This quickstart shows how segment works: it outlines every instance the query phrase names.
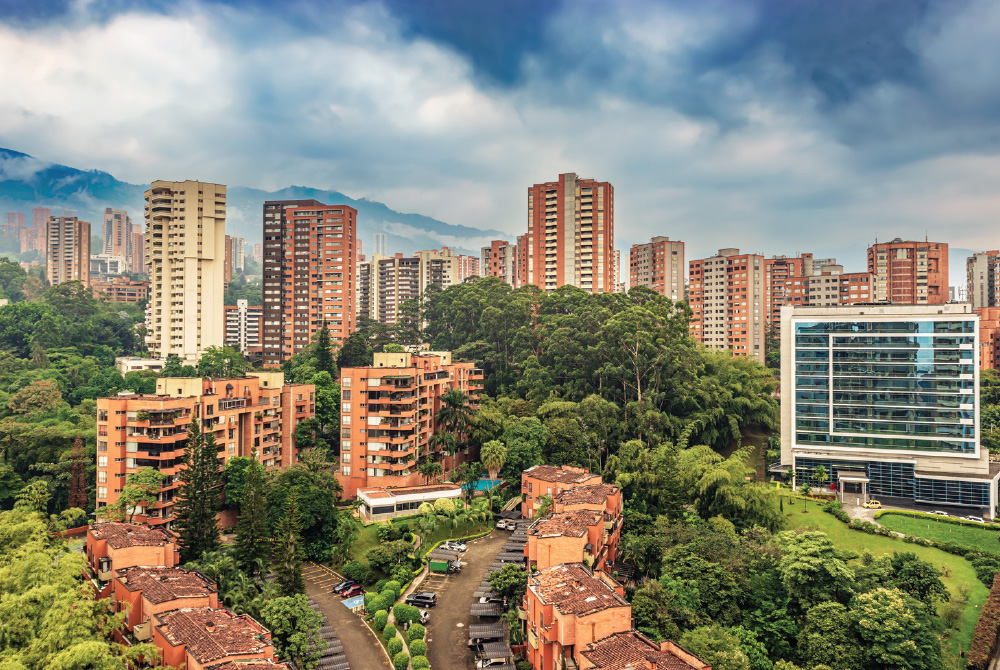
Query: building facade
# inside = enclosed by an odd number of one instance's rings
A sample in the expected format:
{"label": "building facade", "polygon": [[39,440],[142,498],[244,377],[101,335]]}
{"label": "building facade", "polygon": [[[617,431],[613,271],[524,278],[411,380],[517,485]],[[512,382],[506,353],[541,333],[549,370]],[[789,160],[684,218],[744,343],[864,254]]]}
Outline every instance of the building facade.
{"label": "building facade", "polygon": [[463,282],[469,277],[479,275],[480,259],[472,256],[455,254],[448,246],[437,250],[427,250],[414,252],[414,256],[420,260],[420,284],[422,292],[432,285],[443,289]]}
{"label": "building facade", "polygon": [[90,287],[90,234],[91,226],[89,222],[81,221],[74,217],[51,217],[46,228],[46,276],[50,284],[54,286],[69,281],[79,281],[86,286]]}
{"label": "building facade", "polygon": [[979,319],[968,304],[929,307],[884,305],[828,308],[783,308],[781,346],[781,465],[794,469],[795,477],[818,484],[816,469],[822,465],[829,483],[836,486],[842,497],[863,502],[867,495],[876,499],[897,498],[909,502],[979,508],[991,517],[996,507],[1000,464],[989,463],[989,453],[979,445]]}
{"label": "building facade", "polygon": [[97,400],[97,511],[116,502],[128,475],[141,467],[154,467],[166,476],[155,507],[135,512],[135,521],[170,527],[188,430],[192,420],[199,420],[203,434],[211,430],[219,447],[220,466],[234,456],[250,456],[255,448],[260,462],[269,468],[291,465],[298,458],[294,432],[298,423],[315,415],[315,386],[306,384],[284,384],[283,372],[254,372],[245,377],[228,379],[164,378],[157,379],[157,392],[154,396],[129,393]]}
{"label": "building facade", "polygon": [[689,261],[689,304],[693,312],[691,327],[693,337],[707,347],[730,350],[736,355],[763,361],[766,314],[765,258],[755,254],[740,254],[739,249],[725,248],[712,258]]}
{"label": "building facade", "polygon": [[565,285],[572,285],[592,293],[614,293],[619,280],[614,275],[614,189],[610,183],[581,178],[574,173],[559,175],[558,181],[536,184],[528,188],[527,278],[524,284],[533,284],[546,291],[551,291]]}
{"label": "building facade", "polygon": [[390,325],[395,324],[399,317],[399,309],[407,300],[418,297],[422,291],[422,279],[430,276],[424,270],[425,261],[417,257],[405,257],[398,252],[391,258],[372,253],[372,259],[359,263],[358,276],[357,307],[359,315],[364,315],[383,324]]}
{"label": "building facade", "polygon": [[236,306],[229,305],[225,306],[225,317],[226,331],[225,344],[239,350],[249,359],[261,359],[263,352],[261,334],[263,327],[263,306],[249,306],[247,300],[238,298]]}
{"label": "building facade", "polygon": [[801,280],[795,286],[801,285],[803,278],[813,275],[813,255],[809,253],[803,253],[799,257],[775,256],[764,261],[767,326],[773,325],[780,329],[780,310],[787,300],[791,301],[791,296],[786,296],[786,291],[790,291],[793,285],[792,278]]}
{"label": "building facade", "polygon": [[252,253],[254,261],[259,264],[263,261],[263,243],[255,243],[253,246],[253,251]]}
{"label": "building facade", "polygon": [[106,280],[93,279],[91,285],[95,296],[102,296],[109,301],[129,303],[141,303],[149,300],[149,281],[135,281],[127,277],[114,277]]}
{"label": "building facade", "polygon": [[111,256],[119,256],[128,258],[132,257],[132,222],[126,210],[116,210],[110,207],[105,209],[102,232],[104,243],[102,253]]}
{"label": "building facade", "polygon": [[629,287],[644,286],[675,301],[685,299],[685,274],[686,270],[684,241],[671,241],[668,237],[658,236],[651,238],[650,243],[634,245],[630,248],[629,269]]}
{"label": "building facade", "polygon": [[868,271],[876,276],[874,292],[875,302],[885,302],[902,305],[938,305],[947,303],[949,299],[948,268],[948,243],[909,241],[896,238],[889,242],[876,243],[868,248]]}
{"label": "building facade", "polygon": [[[409,487],[421,484],[423,478],[415,468],[432,452],[443,452],[442,445],[432,445],[431,437],[442,429],[436,417],[442,405],[442,397],[453,388],[466,393],[470,407],[477,407],[484,373],[471,363],[452,363],[450,352],[422,352],[418,354],[402,353],[375,353],[372,367],[347,368],[341,369],[341,467],[337,477],[343,488],[345,497],[355,497],[359,488],[384,487]],[[445,456],[440,461],[446,476],[457,464],[457,457]]]}
{"label": "building facade", "polygon": [[142,230],[142,226],[134,225],[131,232],[132,244],[132,252],[129,258],[129,263],[130,271],[137,274],[148,274],[149,272],[146,262],[145,243],[145,236]]}
{"label": "building facade", "polygon": [[145,261],[150,273],[150,300],[147,309],[149,320],[146,342],[152,354],[162,358],[174,354],[193,364],[209,346],[222,346],[224,339],[223,316],[226,201],[226,187],[222,185],[190,181],[179,182],[155,181],[145,193],[146,247]]}
{"label": "building facade", "polygon": [[3,230],[4,234],[11,237],[19,238],[20,231],[26,227],[26,214],[19,212],[7,212],[5,217],[6,221]]}
{"label": "building facade", "polygon": [[527,519],[536,517],[542,496],[555,497],[564,491],[579,487],[600,484],[602,480],[600,475],[592,473],[584,468],[573,466],[567,466],[536,465],[522,471],[521,486],[522,500],[521,509],[522,517]]}
{"label": "building facade", "polygon": [[263,274],[263,299],[264,321],[262,339],[264,365],[269,367],[278,366],[310,343],[314,335],[325,325],[329,331],[332,343],[343,343],[355,329],[355,278],[357,255],[356,232],[357,210],[343,205],[329,206],[314,200],[266,201],[263,207],[264,251]]}
{"label": "building facade", "polygon": [[503,240],[492,240],[489,246],[481,247],[480,271],[482,277],[496,277],[517,288],[517,245]]}
{"label": "building facade", "polygon": [[966,266],[967,272],[967,285],[965,299],[972,304],[973,309],[977,309],[992,307],[998,307],[998,296],[1000,296],[1000,251],[995,250],[977,253],[967,258]]}

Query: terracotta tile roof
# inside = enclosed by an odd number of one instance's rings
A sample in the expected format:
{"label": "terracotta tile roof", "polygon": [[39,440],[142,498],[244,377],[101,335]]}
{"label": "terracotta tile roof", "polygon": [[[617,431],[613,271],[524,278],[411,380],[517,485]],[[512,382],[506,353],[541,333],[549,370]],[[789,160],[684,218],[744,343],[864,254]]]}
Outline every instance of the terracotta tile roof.
{"label": "terracotta tile roof", "polygon": [[211,665],[206,667],[206,670],[292,670],[286,663],[276,662],[268,660],[250,660],[248,661],[225,661]]}
{"label": "terracotta tile roof", "polygon": [[579,564],[564,564],[545,569],[530,577],[530,587],[543,603],[554,605],[561,613],[583,615],[611,608],[630,606],[628,602],[616,593],[612,587]]}
{"label": "terracotta tile roof", "polygon": [[151,528],[147,526],[136,524],[111,522],[92,525],[90,531],[94,538],[107,540],[109,547],[120,548],[135,546],[162,546],[173,541],[169,534],[165,530]]}
{"label": "terracotta tile roof", "polygon": [[536,465],[524,471],[523,474],[529,477],[543,481],[572,484],[585,484],[596,478],[600,482],[600,475],[594,474],[582,469],[579,471],[565,469],[549,465]]}
{"label": "terracotta tile roof", "polygon": [[225,609],[206,608],[177,609],[155,615],[155,626],[172,645],[185,645],[188,652],[204,665],[231,655],[246,655],[269,652],[272,643],[264,636],[268,630],[247,615],[237,616]]}
{"label": "terracotta tile roof", "polygon": [[656,670],[708,670],[708,666],[689,653],[669,642],[663,644],[667,647],[674,647],[694,662],[690,662],[677,653],[670,651],[661,651],[660,646],[636,631],[630,631],[614,634],[590,644],[581,654],[594,664],[596,670],[647,670],[647,658]]}
{"label": "terracotta tile roof", "polygon": [[363,494],[369,498],[373,499],[384,498],[389,498],[393,496],[381,488],[359,488],[357,493]]}
{"label": "terracotta tile roof", "polygon": [[571,488],[562,491],[554,497],[554,502],[558,502],[564,504],[576,504],[585,503],[602,504],[611,496],[618,492],[618,487],[610,484],[594,484]]}
{"label": "terracotta tile roof", "polygon": [[148,567],[134,567],[118,570],[119,580],[130,592],[142,591],[143,597],[155,604],[159,604],[180,598],[206,596],[217,591],[216,585],[199,573],[178,568]]}
{"label": "terracotta tile roof", "polygon": [[529,530],[529,534],[541,537],[555,537],[559,536],[580,537],[585,535],[588,528],[600,523],[603,518],[602,513],[592,510],[575,510],[577,511],[556,513],[535,522]]}

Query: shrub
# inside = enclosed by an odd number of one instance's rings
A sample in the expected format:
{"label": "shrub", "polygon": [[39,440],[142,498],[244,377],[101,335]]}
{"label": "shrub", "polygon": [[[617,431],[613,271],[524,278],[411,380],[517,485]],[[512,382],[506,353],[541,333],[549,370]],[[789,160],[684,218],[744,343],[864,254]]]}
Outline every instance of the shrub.
{"label": "shrub", "polygon": [[402,538],[403,540],[410,543],[413,543],[413,534],[409,532],[404,532]]}
{"label": "shrub", "polygon": [[403,603],[398,603],[393,606],[393,613],[396,621],[400,623],[408,622],[412,624],[419,623],[420,619],[420,612],[417,607]]}
{"label": "shrub", "polygon": [[823,511],[829,513],[842,522],[850,524],[851,520],[850,516],[844,511],[841,503],[837,501],[831,501],[822,506]]}
{"label": "shrub", "polygon": [[393,657],[393,665],[396,670],[407,670],[409,663],[409,656],[405,651],[401,651]]}
{"label": "shrub", "polygon": [[375,613],[372,623],[373,628],[378,631],[382,631],[386,626],[388,622],[388,614],[386,610],[380,610]]}
{"label": "shrub", "polygon": [[377,536],[380,542],[390,542],[399,539],[401,534],[398,529],[389,524],[380,524],[376,529]]}
{"label": "shrub", "polygon": [[370,578],[370,570],[369,566],[358,561],[350,561],[341,568],[341,573],[345,578],[350,579],[362,584],[368,582]]}
{"label": "shrub", "polygon": [[426,656],[427,649],[427,645],[425,641],[421,639],[410,642],[409,647],[410,654],[413,654],[415,662],[416,657],[421,657]]}
{"label": "shrub", "polygon": [[387,624],[383,631],[383,637],[388,640],[394,639],[396,635],[396,627],[392,624]]}
{"label": "shrub", "polygon": [[410,527],[409,527],[408,523],[404,522],[397,525],[398,530],[400,533],[404,533],[404,534],[410,531]]}
{"label": "shrub", "polygon": [[414,655],[411,661],[411,665],[414,670],[427,670],[430,666],[429,662],[425,656],[420,656]]}
{"label": "shrub", "polygon": [[397,654],[403,650],[403,643],[401,639],[397,637],[394,637],[388,640],[387,649],[390,657],[394,657]]}
{"label": "shrub", "polygon": [[370,612],[376,612],[380,609],[383,609],[377,607],[373,609],[372,605],[376,598],[378,598],[378,595],[372,592],[368,592],[363,595],[364,606],[366,610]]}
{"label": "shrub", "polygon": [[989,667],[993,649],[995,648],[1000,630],[1000,577],[996,577],[986,601],[983,606],[973,637],[967,659],[967,668],[974,670],[985,670]]}
{"label": "shrub", "polygon": [[413,571],[407,566],[403,565],[399,565],[394,567],[390,575],[393,581],[396,581],[400,583],[401,589],[411,582],[413,578]]}
{"label": "shrub", "polygon": [[372,589],[375,592],[380,594],[384,591],[386,584],[389,581],[386,579],[379,579],[375,584]]}
{"label": "shrub", "polygon": [[977,576],[982,582],[988,586],[994,584],[994,578],[1000,571],[1000,557],[992,556],[983,556],[972,560],[970,565],[975,569]]}
{"label": "shrub", "polygon": [[515,664],[517,670],[532,670],[531,664],[527,661],[523,660],[518,660]]}
{"label": "shrub", "polygon": [[391,590],[394,594],[394,600],[398,600],[402,592],[402,587],[400,582],[396,580],[390,580],[392,581],[387,581],[383,588],[387,590]]}
{"label": "shrub", "polygon": [[408,640],[413,641],[419,639],[423,639],[425,634],[425,630],[424,626],[418,623],[414,623],[410,628],[407,635]]}
{"label": "shrub", "polygon": [[388,605],[385,609],[391,609],[392,605],[397,601],[400,592],[386,586],[380,593],[380,598]]}

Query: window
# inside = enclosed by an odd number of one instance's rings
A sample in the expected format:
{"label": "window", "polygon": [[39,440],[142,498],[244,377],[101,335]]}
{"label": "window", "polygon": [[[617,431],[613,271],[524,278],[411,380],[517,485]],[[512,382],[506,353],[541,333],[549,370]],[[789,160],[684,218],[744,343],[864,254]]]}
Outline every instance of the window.
{"label": "window", "polygon": [[342,393],[342,400],[347,401],[351,400],[351,391],[349,390],[343,390]]}
{"label": "window", "polygon": [[100,483],[106,483],[107,479],[107,472],[102,470],[97,472],[97,482]]}
{"label": "window", "polygon": [[98,456],[98,467],[102,468],[106,468],[108,463],[108,457],[106,456]]}
{"label": "window", "polygon": [[100,498],[107,498],[107,487],[105,486],[98,486],[97,489],[97,497]]}
{"label": "window", "polygon": [[231,454],[235,453],[235,443],[231,441],[228,445],[228,453]]}
{"label": "window", "polygon": [[342,451],[350,451],[351,449],[351,442],[349,441],[342,441],[341,446]]}
{"label": "window", "polygon": [[342,475],[345,476],[350,476],[351,472],[351,470],[350,466],[342,466]]}

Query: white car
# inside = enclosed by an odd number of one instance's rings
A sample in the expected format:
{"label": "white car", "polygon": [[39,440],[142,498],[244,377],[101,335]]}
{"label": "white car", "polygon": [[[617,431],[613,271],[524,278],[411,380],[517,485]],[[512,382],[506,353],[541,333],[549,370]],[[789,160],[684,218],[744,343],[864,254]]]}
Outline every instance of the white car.
{"label": "white car", "polygon": [[452,551],[465,552],[467,549],[466,543],[449,541],[442,544],[441,547],[444,549]]}
{"label": "white car", "polygon": [[970,516],[972,515],[964,517],[965,521],[966,520],[978,523],[985,523],[983,518],[978,516]]}
{"label": "white car", "polygon": [[937,510],[935,511],[930,512],[930,514],[934,515],[945,516],[949,516],[948,512]]}

